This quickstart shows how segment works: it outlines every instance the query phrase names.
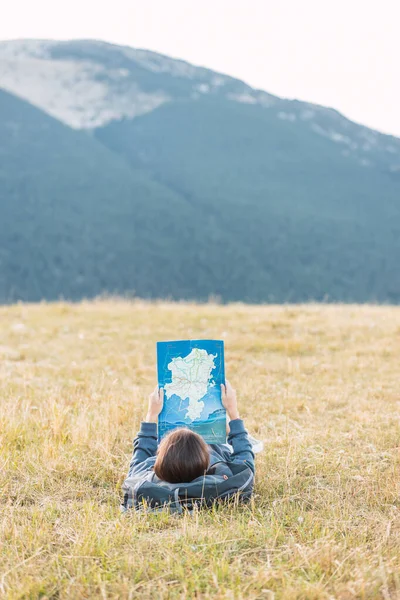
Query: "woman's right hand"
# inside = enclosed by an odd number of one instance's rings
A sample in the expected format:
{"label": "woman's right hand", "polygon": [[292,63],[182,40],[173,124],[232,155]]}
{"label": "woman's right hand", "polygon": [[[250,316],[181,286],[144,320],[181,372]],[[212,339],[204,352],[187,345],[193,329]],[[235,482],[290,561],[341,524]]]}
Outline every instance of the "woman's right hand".
{"label": "woman's right hand", "polygon": [[226,380],[225,385],[221,384],[222,403],[226,410],[228,414],[229,420],[234,420],[240,418],[239,415],[237,404],[236,390],[234,390],[232,386],[228,380]]}

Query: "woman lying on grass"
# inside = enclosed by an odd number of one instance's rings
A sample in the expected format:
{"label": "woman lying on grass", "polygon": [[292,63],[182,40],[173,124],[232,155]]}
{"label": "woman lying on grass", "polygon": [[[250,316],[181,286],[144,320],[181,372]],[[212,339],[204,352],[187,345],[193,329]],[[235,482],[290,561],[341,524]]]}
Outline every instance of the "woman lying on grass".
{"label": "woman lying on grass", "polygon": [[229,427],[228,444],[208,444],[197,434],[186,428],[176,429],[164,437],[157,449],[157,421],[163,406],[164,390],[157,387],[149,398],[148,413],[134,442],[134,450],[127,478],[123,486],[124,494],[123,510],[133,507],[137,509],[145,507],[153,509],[168,505],[171,510],[181,512],[183,507],[191,509],[196,505],[212,506],[215,501],[236,498],[240,501],[247,501],[253,492],[255,467],[254,455],[248,434],[238,413],[236,393],[227,380],[225,385],[221,386],[223,404],[229,417]]}

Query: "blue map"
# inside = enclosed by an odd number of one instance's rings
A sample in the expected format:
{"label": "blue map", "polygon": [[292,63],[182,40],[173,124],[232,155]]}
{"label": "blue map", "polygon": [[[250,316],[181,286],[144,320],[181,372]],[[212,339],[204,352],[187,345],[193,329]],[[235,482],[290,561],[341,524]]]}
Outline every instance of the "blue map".
{"label": "blue map", "polygon": [[164,405],[159,417],[158,428],[159,441],[168,432],[179,427],[186,427],[200,434],[207,443],[226,443],[226,412],[222,404],[220,384],[225,382],[224,353],[224,341],[212,340],[185,340],[179,341],[157,342],[157,358],[158,386],[164,388]]}

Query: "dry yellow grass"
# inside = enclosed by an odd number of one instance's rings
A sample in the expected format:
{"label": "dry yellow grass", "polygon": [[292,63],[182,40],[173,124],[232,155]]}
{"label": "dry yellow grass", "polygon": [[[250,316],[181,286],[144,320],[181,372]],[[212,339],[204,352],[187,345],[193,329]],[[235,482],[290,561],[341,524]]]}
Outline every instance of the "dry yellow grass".
{"label": "dry yellow grass", "polygon": [[[400,309],[388,307],[356,306],[227,306],[109,301],[77,304],[23,305],[0,308],[0,597],[10,598],[227,598],[231,599],[280,598],[400,598],[399,391]],[[190,337],[225,338],[227,373],[238,391],[241,411],[249,430],[265,441],[266,451],[257,457],[257,491],[252,506],[219,510],[182,518],[165,515],[119,515],[120,489],[131,453],[131,440],[144,413],[147,396],[155,382],[155,340]]]}

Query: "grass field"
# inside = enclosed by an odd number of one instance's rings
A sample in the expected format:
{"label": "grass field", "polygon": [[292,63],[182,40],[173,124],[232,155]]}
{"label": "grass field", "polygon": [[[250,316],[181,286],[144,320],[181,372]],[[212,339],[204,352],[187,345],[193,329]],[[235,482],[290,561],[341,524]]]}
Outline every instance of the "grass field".
{"label": "grass field", "polygon": [[[400,308],[365,306],[229,306],[107,301],[90,303],[0,307],[0,598],[180,598],[229,599],[400,598],[400,483],[399,474],[400,400]],[[225,339],[227,375],[237,389],[241,411],[249,430],[265,441],[266,451],[257,457],[256,492],[252,506],[217,510],[183,518],[160,514],[119,514],[121,490],[131,451],[131,440],[145,411],[148,393],[155,386],[155,342],[163,338],[221,338]]]}

